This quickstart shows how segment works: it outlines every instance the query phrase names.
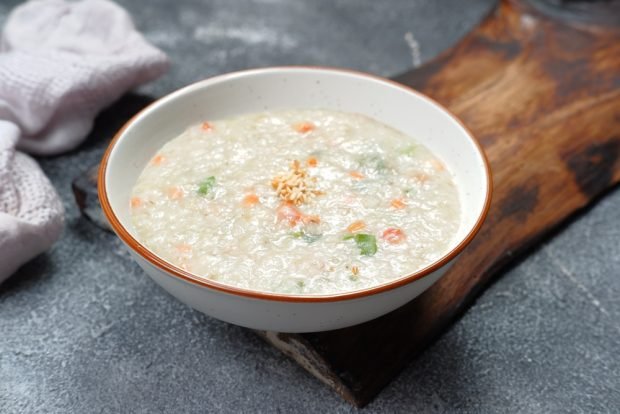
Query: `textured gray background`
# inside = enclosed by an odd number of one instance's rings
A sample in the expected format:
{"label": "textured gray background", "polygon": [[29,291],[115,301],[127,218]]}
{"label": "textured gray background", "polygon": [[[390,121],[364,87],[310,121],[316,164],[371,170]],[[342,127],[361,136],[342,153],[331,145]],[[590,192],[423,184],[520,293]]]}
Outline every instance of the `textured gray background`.
{"label": "textured gray background", "polygon": [[[356,411],[303,370],[249,332],[196,313],[164,293],[139,270],[115,238],[81,219],[71,197],[70,179],[99,160],[110,135],[146,101],[133,94],[121,100],[99,118],[89,140],[77,150],[63,156],[39,160],[61,195],[68,213],[63,238],[48,252],[26,265],[0,289],[0,413],[175,412],[349,412]],[[493,284],[455,325],[387,387],[364,412],[618,412],[620,408],[620,242],[620,192],[616,189]],[[489,8],[493,0],[459,1],[402,0],[389,2],[348,0],[328,1],[245,0],[241,1],[124,1],[142,32],[171,56],[173,64],[169,75],[139,91],[155,97],[207,76],[241,68],[282,64],[314,64],[350,67],[389,76],[411,67],[413,55],[403,36],[410,31],[420,43],[423,61],[457,41]],[[0,6],[0,24],[17,1],[4,1]]]}

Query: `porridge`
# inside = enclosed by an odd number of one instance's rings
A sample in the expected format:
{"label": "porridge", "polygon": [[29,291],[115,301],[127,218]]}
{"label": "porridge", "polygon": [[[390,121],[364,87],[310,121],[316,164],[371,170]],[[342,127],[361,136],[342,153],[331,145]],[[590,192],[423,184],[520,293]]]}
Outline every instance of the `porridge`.
{"label": "porridge", "polygon": [[388,282],[423,268],[446,253],[460,225],[459,195],[449,171],[428,149],[403,133],[365,116],[328,110],[287,110],[252,114],[194,125],[163,146],[144,169],[134,187],[130,203],[132,220],[138,240],[162,258],[196,275],[240,288],[295,295],[325,295],[364,289]]}

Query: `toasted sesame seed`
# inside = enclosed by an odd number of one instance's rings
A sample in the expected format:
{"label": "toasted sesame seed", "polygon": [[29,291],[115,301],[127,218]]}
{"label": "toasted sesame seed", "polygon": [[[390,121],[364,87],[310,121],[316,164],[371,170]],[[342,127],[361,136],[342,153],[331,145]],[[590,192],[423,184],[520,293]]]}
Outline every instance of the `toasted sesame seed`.
{"label": "toasted sesame seed", "polygon": [[293,202],[296,206],[305,202],[312,196],[316,196],[324,193],[314,189],[317,181],[316,177],[308,177],[307,171],[301,168],[301,163],[297,160],[293,160],[290,167],[291,171],[274,178],[271,182],[271,186],[275,189],[278,196],[282,199]]}

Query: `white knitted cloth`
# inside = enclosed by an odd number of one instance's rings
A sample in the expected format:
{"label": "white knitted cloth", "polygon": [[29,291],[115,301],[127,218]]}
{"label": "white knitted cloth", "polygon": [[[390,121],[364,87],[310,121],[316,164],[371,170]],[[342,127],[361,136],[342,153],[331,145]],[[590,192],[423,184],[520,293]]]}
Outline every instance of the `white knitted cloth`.
{"label": "white knitted cloth", "polygon": [[34,161],[25,155],[15,151],[15,147],[37,155],[54,155],[73,149],[82,142],[91,129],[97,112],[117,99],[129,89],[156,78],[166,71],[168,64],[166,56],[142,37],[136,30],[126,11],[108,0],[84,0],[77,2],[67,2],[63,0],[37,0],[22,4],[9,15],[0,42],[0,283],[26,261],[45,250],[59,237],[62,227],[63,208],[53,188]]}
{"label": "white knitted cloth", "polygon": [[14,124],[0,120],[0,283],[15,271],[24,262],[46,250],[60,235],[63,225],[63,206],[49,181],[32,158],[14,149],[20,133]]}

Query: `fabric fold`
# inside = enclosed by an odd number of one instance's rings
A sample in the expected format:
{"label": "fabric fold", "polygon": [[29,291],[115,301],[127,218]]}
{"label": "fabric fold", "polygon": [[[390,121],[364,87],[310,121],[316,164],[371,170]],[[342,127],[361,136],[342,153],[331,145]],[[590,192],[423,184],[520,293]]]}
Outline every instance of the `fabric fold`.
{"label": "fabric fold", "polygon": [[55,190],[36,162],[29,156],[15,150],[15,145],[19,137],[19,131],[14,124],[0,120],[0,191],[0,283],[10,276],[22,264],[46,250],[58,239],[62,231],[64,210],[61,202]]}
{"label": "fabric fold", "polygon": [[91,130],[97,113],[112,103],[128,90],[155,79],[164,74],[168,67],[168,59],[164,53],[146,41],[136,29],[129,14],[121,7],[108,0],[84,0],[76,2],[61,0],[32,0],[15,8],[9,15],[0,39],[0,283],[22,264],[49,248],[62,232],[64,209],[55,190],[34,160],[16,149],[36,155],[57,155],[76,148],[86,137]]}
{"label": "fabric fold", "polygon": [[15,123],[21,131],[18,148],[35,155],[55,155],[71,150],[82,142],[92,127],[94,118],[98,112],[119,98],[126,91],[161,76],[167,70],[168,62],[165,54],[147,42],[135,28],[130,17],[124,9],[107,0],[85,0],[73,3],[62,0],[34,0],[17,7],[9,16],[0,41],[0,119]]}

